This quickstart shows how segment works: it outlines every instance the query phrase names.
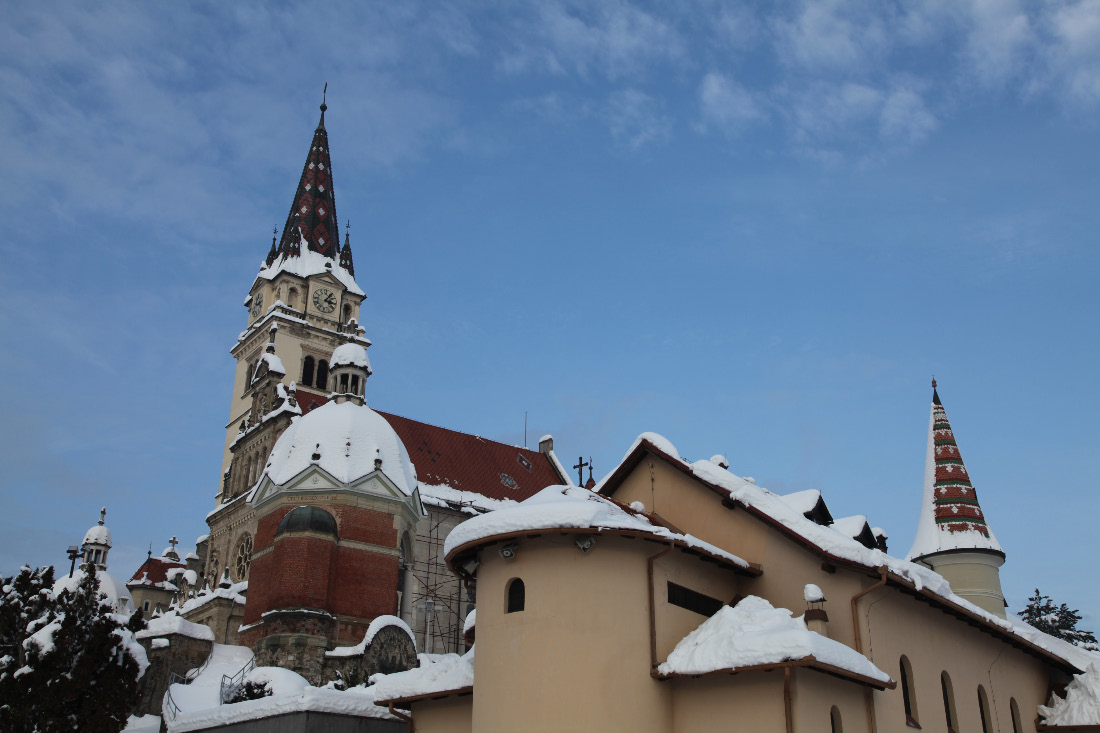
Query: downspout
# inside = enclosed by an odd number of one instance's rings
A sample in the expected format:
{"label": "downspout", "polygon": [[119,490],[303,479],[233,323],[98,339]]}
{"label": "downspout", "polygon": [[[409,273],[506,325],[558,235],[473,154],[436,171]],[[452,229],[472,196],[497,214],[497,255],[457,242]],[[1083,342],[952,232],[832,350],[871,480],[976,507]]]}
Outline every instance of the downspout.
{"label": "downspout", "polygon": [[[854,595],[851,600],[851,611],[853,623],[855,651],[864,654],[858,618],[857,601],[862,597],[885,586],[887,579],[887,569],[885,565],[877,569],[880,575],[880,580],[868,588]],[[864,692],[865,704],[869,733],[877,733],[877,723],[874,712],[873,691],[868,687]]]}
{"label": "downspout", "polygon": [[668,547],[662,551],[648,558],[647,563],[647,574],[649,589],[649,622],[651,662],[651,670],[655,670],[658,667],[656,646],[655,609],[654,568],[655,561],[672,551],[675,547],[671,542]]}
{"label": "downspout", "polygon": [[791,694],[791,676],[792,670],[790,665],[784,666],[784,705],[786,733],[793,733],[792,695]]}
{"label": "downspout", "polygon": [[391,701],[388,705],[389,712],[396,717],[407,722],[408,728],[407,727],[408,733],[414,733],[415,730],[412,717],[394,709],[393,703]]}

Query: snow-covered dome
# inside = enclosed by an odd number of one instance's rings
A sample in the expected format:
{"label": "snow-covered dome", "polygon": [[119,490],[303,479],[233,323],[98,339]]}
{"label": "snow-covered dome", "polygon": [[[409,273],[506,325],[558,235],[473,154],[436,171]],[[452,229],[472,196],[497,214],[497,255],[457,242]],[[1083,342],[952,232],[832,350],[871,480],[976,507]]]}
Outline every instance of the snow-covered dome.
{"label": "snow-covered dome", "polygon": [[366,351],[362,346],[352,343],[348,343],[337,347],[334,351],[330,360],[330,369],[344,365],[348,365],[360,367],[370,372],[371,368],[369,360]]}
{"label": "snow-covered dome", "polygon": [[341,403],[329,402],[295,420],[276,442],[264,473],[277,486],[284,485],[313,464],[318,466],[342,483],[351,483],[376,470],[376,461],[381,459],[381,471],[404,493],[411,496],[417,485],[415,469],[407,450],[395,431],[383,417],[366,406],[347,402]]}
{"label": "snow-covered dome", "polygon": [[101,523],[93,526],[87,531],[82,542],[82,545],[92,544],[105,546],[109,548],[112,547],[112,536],[110,530]]}
{"label": "snow-covered dome", "polygon": [[[105,570],[99,569],[96,573],[100,593],[104,594],[113,611],[129,613],[135,610],[131,595],[122,581]],[[84,576],[85,570],[77,569],[75,574],[63,576],[56,581],[53,587],[53,591],[55,595],[59,594],[64,590],[74,591]]]}

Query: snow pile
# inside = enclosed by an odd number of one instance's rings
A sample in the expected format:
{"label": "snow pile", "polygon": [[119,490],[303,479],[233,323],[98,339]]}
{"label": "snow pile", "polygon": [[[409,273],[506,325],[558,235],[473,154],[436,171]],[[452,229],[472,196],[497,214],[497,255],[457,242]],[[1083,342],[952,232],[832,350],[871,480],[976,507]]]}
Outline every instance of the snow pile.
{"label": "snow pile", "polygon": [[286,370],[280,358],[275,353],[263,353],[260,357],[257,363],[256,368],[251,379],[255,380],[259,373],[259,369],[262,364],[267,364],[269,372],[271,372],[283,375],[287,374]]}
{"label": "snow pile", "polygon": [[802,617],[794,618],[789,610],[774,607],[762,597],[748,596],[734,607],[724,606],[681,641],[658,668],[660,675],[697,674],[812,658],[820,662],[887,684],[891,679],[865,657],[847,646],[808,630]]}
{"label": "snow pile", "polygon": [[422,502],[426,505],[455,509],[473,516],[509,506],[513,506],[518,503],[511,499],[496,499],[487,497],[475,492],[464,491],[455,489],[448,485],[436,485],[420,484],[419,489]]}
{"label": "snow pile", "polygon": [[312,465],[317,465],[339,482],[352,483],[376,470],[375,460],[382,459],[382,471],[407,495],[412,495],[417,485],[414,467],[405,446],[387,421],[368,407],[348,402],[340,404],[329,402],[294,420],[273,447],[265,473],[273,483],[280,486],[286,484]]}
{"label": "snow pile", "polygon": [[360,345],[352,343],[339,345],[333,352],[329,364],[330,370],[338,366],[347,365],[356,366],[371,372],[370,362],[365,349]]}
{"label": "snow pile", "polygon": [[464,636],[476,627],[476,608],[469,612],[464,622],[463,631]]}
{"label": "snow pile", "polygon": [[265,686],[274,695],[300,695],[309,684],[306,679],[294,671],[279,667],[256,667],[244,676],[243,682]]}
{"label": "snow pile", "polygon": [[1066,695],[1064,699],[1052,693],[1049,706],[1038,706],[1038,713],[1045,718],[1043,722],[1047,725],[1075,726],[1100,725],[1100,668],[1094,662],[1081,674],[1074,676],[1066,689]]}
{"label": "snow pile", "polygon": [[298,712],[320,712],[377,719],[398,720],[386,708],[376,705],[374,687],[358,687],[343,691],[307,686],[296,693],[282,694],[277,693],[261,699],[223,705],[214,705],[209,708],[181,714],[166,724],[169,733],[182,733],[201,730]]}
{"label": "snow pile", "polygon": [[476,645],[463,655],[452,654],[436,655],[418,655],[421,667],[414,669],[387,675],[377,675],[371,678],[378,680],[373,686],[376,700],[387,701],[453,691],[474,686],[474,653]]}
{"label": "snow pile", "polygon": [[180,616],[173,614],[151,619],[148,623],[147,628],[136,633],[138,639],[165,636],[171,634],[177,634],[196,639],[214,642],[214,633],[209,627],[188,621]]}
{"label": "snow pile", "polygon": [[326,657],[345,657],[362,655],[373,640],[378,631],[386,627],[395,627],[406,633],[413,642],[415,649],[415,638],[411,629],[404,620],[392,615],[381,615],[372,620],[365,633],[363,640],[355,646],[338,647],[325,653]]}
{"label": "snow pile", "polygon": [[[240,672],[253,658],[253,652],[245,647],[214,643],[209,657],[204,665],[197,670],[191,670],[188,675],[195,675],[189,684],[174,683],[169,686],[169,691],[175,704],[179,707],[181,715],[176,717],[177,722],[184,714],[219,707],[222,681],[223,675],[231,677]],[[170,731],[174,722],[168,722]]]}
{"label": "snow pile", "polygon": [[786,502],[803,515],[814,510],[821,498],[821,494],[818,490],[810,489],[781,496]]}
{"label": "snow pile", "polygon": [[519,504],[469,519],[455,527],[445,540],[445,555],[449,555],[454,549],[463,545],[497,535],[530,530],[568,528],[590,529],[596,532],[615,529],[642,532],[698,549],[744,568],[749,566],[745,560],[690,535],[682,535],[650,522],[644,515],[632,513],[610,500],[587,489],[560,485],[547,487]]}
{"label": "snow pile", "polygon": [[156,715],[149,714],[140,716],[131,715],[128,720],[124,731],[131,733],[159,733],[161,722],[161,717]]}
{"label": "snow pile", "polygon": [[248,585],[248,581],[244,581],[233,584],[228,588],[203,589],[193,598],[188,599],[179,610],[181,614],[186,613],[219,598],[231,600],[242,605],[245,603],[245,595]]}
{"label": "snow pile", "polygon": [[181,575],[185,583],[191,586],[195,586],[198,581],[198,574],[193,570],[188,569],[184,567],[175,567],[168,570],[166,574],[168,581],[174,585],[178,585],[178,579]]}
{"label": "snow pile", "polygon": [[299,256],[280,255],[273,261],[271,265],[262,267],[256,277],[271,281],[281,272],[293,274],[305,278],[312,275],[328,273],[334,276],[349,292],[361,296],[365,295],[354,280],[353,276],[340,266],[334,258],[330,258],[303,246]]}
{"label": "snow pile", "polygon": [[870,528],[866,516],[862,515],[854,515],[847,517],[843,517],[835,520],[830,526],[847,537],[856,538],[862,533],[865,527]]}

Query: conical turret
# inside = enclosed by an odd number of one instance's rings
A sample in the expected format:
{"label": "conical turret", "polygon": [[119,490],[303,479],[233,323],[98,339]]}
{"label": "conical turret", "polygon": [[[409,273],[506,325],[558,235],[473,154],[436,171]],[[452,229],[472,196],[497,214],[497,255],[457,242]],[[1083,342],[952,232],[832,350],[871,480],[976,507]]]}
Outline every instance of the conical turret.
{"label": "conical turret", "polygon": [[340,265],[350,273],[354,277],[354,270],[352,254],[350,244],[350,223],[346,226],[345,233],[345,240],[343,248],[340,254]]}
{"label": "conical turret", "polygon": [[908,556],[910,560],[928,565],[948,579],[956,594],[997,615],[1004,617],[1004,601],[1000,586],[998,569],[1005,559],[1005,555],[994,535],[979,502],[933,380],[933,393],[926,456],[923,498],[916,537]]}

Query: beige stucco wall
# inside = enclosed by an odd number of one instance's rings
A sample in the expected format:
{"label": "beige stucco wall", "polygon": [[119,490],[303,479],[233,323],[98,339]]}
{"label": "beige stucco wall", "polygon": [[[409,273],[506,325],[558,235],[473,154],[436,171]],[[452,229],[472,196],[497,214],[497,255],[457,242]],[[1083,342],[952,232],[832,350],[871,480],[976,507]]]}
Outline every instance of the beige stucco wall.
{"label": "beige stucco wall", "polygon": [[[697,733],[737,731],[751,731],[755,733],[782,733],[786,730],[783,693],[784,679],[782,670],[768,672],[751,672],[734,675],[722,675],[677,679],[662,684],[673,690],[673,713],[672,726],[667,731],[678,733]],[[606,730],[630,730],[627,728],[610,728]]]}
{"label": "beige stucco wall", "polygon": [[[797,668],[792,670],[792,719],[796,733],[831,733],[831,711],[834,706],[839,710],[842,733],[867,733],[870,729],[867,715],[866,696],[869,688],[808,668]],[[884,732],[896,729],[888,726],[878,728]]]}
{"label": "beige stucco wall", "polygon": [[[519,540],[519,550],[514,560],[501,559],[495,546],[482,551],[478,582],[478,626],[473,727],[479,733],[580,730],[655,732],[671,730],[671,688],[650,678],[649,637],[646,559],[663,548],[645,541],[600,537],[594,549],[584,554],[574,545],[573,537],[562,535]],[[525,582],[526,602],[523,612],[505,614],[505,584],[516,576]]]}
{"label": "beige stucco wall", "polygon": [[429,700],[413,703],[412,712],[415,723],[415,730],[419,733],[471,733],[473,729],[472,720],[473,696],[447,697],[440,700]]}
{"label": "beige stucco wall", "polygon": [[987,611],[1005,619],[1004,598],[999,579],[999,568],[1004,562],[1003,558],[987,553],[961,553],[955,552],[930,557],[924,562],[948,580],[954,593]]}

